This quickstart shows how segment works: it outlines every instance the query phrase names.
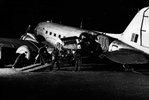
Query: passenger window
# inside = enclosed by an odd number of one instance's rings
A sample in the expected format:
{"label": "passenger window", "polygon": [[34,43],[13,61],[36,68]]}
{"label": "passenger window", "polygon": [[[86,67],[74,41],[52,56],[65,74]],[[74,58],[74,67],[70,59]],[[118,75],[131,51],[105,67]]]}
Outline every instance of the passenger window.
{"label": "passenger window", "polygon": [[45,33],[47,34],[48,33],[47,29]]}
{"label": "passenger window", "polygon": [[55,38],[56,37],[56,33],[54,33]]}
{"label": "passenger window", "polygon": [[49,35],[52,35],[52,32],[50,32]]}
{"label": "passenger window", "polygon": [[57,36],[60,38],[61,38],[61,35]]}

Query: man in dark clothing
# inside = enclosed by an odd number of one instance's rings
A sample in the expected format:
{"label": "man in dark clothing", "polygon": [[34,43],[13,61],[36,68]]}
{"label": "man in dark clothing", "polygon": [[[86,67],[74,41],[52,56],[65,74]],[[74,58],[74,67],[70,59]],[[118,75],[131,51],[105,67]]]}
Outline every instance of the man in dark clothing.
{"label": "man in dark clothing", "polygon": [[53,70],[55,63],[58,71],[60,68],[60,63],[59,65],[60,61],[59,62],[60,58],[59,60],[59,54],[60,54],[59,50],[55,47],[52,53],[52,63],[50,69],[51,70]]}
{"label": "man in dark clothing", "polygon": [[47,49],[47,45],[45,45],[39,49],[38,54],[36,58],[35,63],[37,63],[39,61],[42,65],[46,63],[46,61],[48,53]]}
{"label": "man in dark clothing", "polygon": [[92,37],[89,42],[90,42],[90,43],[89,47],[91,52],[94,56],[98,56],[102,53],[102,49],[100,43],[98,43],[94,40],[96,40],[94,36],[92,36]]}
{"label": "man in dark clothing", "polygon": [[96,55],[97,56],[101,54],[102,53],[102,49],[100,43],[97,43],[96,40],[96,36],[94,36],[90,34],[86,33],[82,33],[80,36],[80,43],[77,45],[80,45],[81,49],[81,54],[82,56],[90,54],[89,55],[95,56]]}
{"label": "man in dark clothing", "polygon": [[78,51],[77,49],[74,55],[75,63],[75,71],[80,71],[82,61],[80,53],[80,52],[79,48]]}

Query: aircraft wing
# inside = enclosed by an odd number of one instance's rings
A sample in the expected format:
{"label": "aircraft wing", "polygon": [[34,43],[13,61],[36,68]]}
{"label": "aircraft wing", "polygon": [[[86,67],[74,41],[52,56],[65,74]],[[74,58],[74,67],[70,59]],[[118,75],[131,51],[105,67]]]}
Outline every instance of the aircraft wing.
{"label": "aircraft wing", "polygon": [[121,49],[119,50],[105,53],[105,56],[109,59],[115,62],[122,64],[145,64],[149,62],[148,60],[149,58],[149,56],[148,56],[144,53],[140,51],[132,49]]}
{"label": "aircraft wing", "polygon": [[17,39],[5,38],[0,38],[0,46],[3,47],[13,48],[17,48],[23,45],[27,45],[31,51],[37,51],[38,49],[38,44],[34,42],[30,41]]}

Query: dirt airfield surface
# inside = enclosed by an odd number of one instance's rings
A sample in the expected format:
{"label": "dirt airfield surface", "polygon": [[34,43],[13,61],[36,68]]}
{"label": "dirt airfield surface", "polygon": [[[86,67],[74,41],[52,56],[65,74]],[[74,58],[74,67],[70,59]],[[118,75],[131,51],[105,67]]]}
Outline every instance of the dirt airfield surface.
{"label": "dirt airfield surface", "polygon": [[9,99],[18,100],[48,100],[52,99],[53,100],[61,99],[68,100],[148,100],[149,98],[149,75],[145,75],[140,73],[125,72],[119,71],[78,71],[79,72],[71,71],[61,71],[39,72],[20,72],[10,69],[0,69],[0,88],[1,100],[11,100]]}

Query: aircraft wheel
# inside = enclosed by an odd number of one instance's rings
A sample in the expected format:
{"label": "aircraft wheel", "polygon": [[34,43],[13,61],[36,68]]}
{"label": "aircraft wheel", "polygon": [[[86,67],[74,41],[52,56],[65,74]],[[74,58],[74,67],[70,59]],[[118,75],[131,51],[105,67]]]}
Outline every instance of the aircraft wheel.
{"label": "aircraft wheel", "polygon": [[130,66],[127,64],[123,64],[124,71],[129,72],[134,72],[134,68]]}

